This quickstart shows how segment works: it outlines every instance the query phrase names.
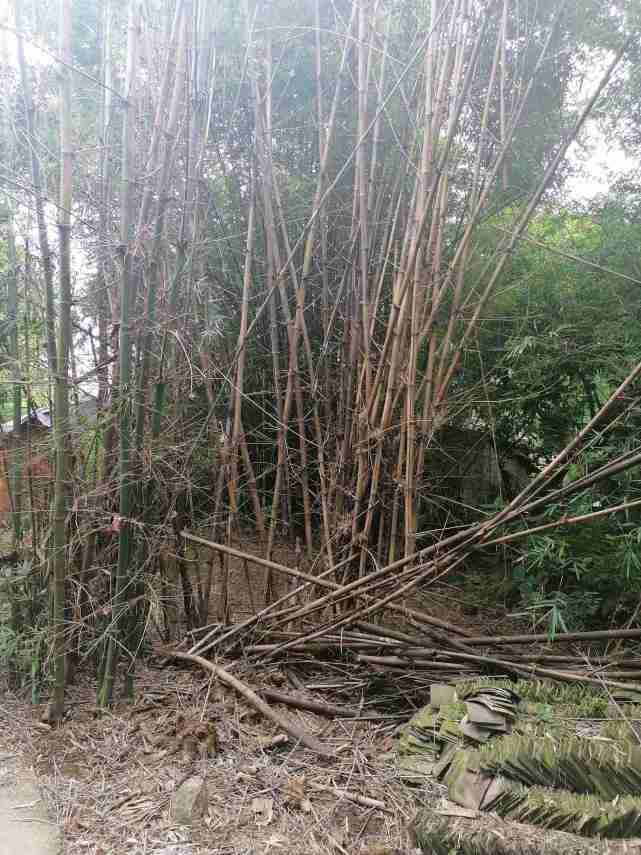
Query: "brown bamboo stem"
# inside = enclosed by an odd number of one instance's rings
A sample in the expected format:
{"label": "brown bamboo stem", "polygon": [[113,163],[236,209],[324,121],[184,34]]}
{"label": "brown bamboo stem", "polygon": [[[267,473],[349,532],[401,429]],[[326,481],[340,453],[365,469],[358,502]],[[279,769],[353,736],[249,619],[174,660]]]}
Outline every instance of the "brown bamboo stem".
{"label": "brown bamboo stem", "polygon": [[333,752],[296,723],[276,711],[266,703],[251,689],[223,668],[199,656],[171,650],[160,651],[169,657],[194,663],[231,688],[247,701],[251,706],[303,745],[320,756],[329,759],[335,756]]}

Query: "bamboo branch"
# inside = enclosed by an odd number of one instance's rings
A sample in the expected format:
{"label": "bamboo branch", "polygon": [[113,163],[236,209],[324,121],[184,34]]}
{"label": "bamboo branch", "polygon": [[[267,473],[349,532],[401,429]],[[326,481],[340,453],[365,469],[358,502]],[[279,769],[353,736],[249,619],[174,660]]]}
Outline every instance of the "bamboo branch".
{"label": "bamboo branch", "polygon": [[251,689],[223,668],[199,656],[171,650],[160,651],[169,657],[191,662],[208,672],[238,693],[255,709],[295,739],[315,753],[324,758],[330,759],[334,757],[334,752],[320,742],[297,724],[274,710]]}

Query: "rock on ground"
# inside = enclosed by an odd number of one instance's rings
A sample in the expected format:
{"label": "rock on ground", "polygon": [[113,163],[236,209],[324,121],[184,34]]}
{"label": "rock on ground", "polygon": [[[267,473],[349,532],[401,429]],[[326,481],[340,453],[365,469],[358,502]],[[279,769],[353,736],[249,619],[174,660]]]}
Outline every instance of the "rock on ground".
{"label": "rock on ground", "polygon": [[208,796],[206,784],[203,778],[195,776],[184,781],[172,796],[171,805],[171,817],[174,822],[180,825],[190,825],[196,820],[203,816],[208,806]]}

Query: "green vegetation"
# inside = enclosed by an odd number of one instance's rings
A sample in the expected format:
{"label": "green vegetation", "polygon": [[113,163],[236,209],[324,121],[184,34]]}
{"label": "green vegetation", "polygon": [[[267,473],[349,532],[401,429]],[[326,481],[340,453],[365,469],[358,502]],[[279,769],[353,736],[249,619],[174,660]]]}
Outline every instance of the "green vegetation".
{"label": "green vegetation", "polygon": [[[49,590],[31,627],[45,626],[57,672],[55,718],[63,716],[63,639],[88,661],[96,654],[100,701],[109,704],[121,677],[131,695],[136,658],[151,627],[164,625],[165,554],[179,589],[182,631],[205,624],[215,574],[228,591],[229,562],[212,562],[208,577],[194,576],[181,531],[206,531],[213,541],[254,546],[269,560],[282,540],[316,573],[341,565],[337,580],[363,585],[325,610],[342,614],[374,592],[373,614],[384,608],[368,577],[404,557],[411,573],[417,551],[442,555],[440,544],[459,537],[470,546],[464,562],[453,561],[469,600],[512,610],[551,633],[631,621],[636,626],[641,579],[638,376],[610,401],[641,355],[640,303],[641,185],[636,174],[619,175],[604,195],[580,205],[567,191],[586,127],[599,127],[609,143],[639,148],[639,13],[636,2],[453,4],[409,1],[218,3],[216,16],[203,4],[107,2],[61,0],[61,7],[15,3],[11,53],[2,59],[2,155],[6,167],[0,240],[0,416],[5,422],[37,404],[53,407],[56,462],[43,442],[50,466],[43,508],[29,472],[30,436],[13,446],[6,518],[14,521],[11,544]],[[81,389],[95,396],[99,419],[84,425],[75,413]],[[268,573],[252,605],[258,610],[276,598]],[[30,43],[42,43],[52,61],[33,62]],[[228,620],[228,600],[221,592],[218,618]],[[626,508],[585,521],[578,519],[622,505]]]}

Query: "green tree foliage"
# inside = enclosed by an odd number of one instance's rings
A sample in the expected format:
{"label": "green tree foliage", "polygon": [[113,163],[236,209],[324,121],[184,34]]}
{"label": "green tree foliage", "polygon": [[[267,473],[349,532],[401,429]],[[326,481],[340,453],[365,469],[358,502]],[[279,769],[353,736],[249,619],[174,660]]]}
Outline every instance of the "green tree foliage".
{"label": "green tree foliage", "polygon": [[[616,274],[634,277],[633,248],[641,236],[641,224],[627,223],[620,213],[604,208],[599,215],[577,214],[569,211],[553,212],[537,217],[513,259],[499,293],[492,305],[480,339],[479,360],[469,362],[468,382],[485,382],[491,393],[483,414],[494,424],[501,439],[509,444],[523,443],[534,454],[548,457],[559,449],[564,440],[594,415],[641,347],[641,334],[638,322],[640,285]],[[489,224],[488,241],[509,225],[509,214]],[[585,260],[606,269],[590,268]]]}
{"label": "green tree foliage", "polygon": [[[500,448],[517,448],[538,467],[552,458],[575,433],[593,417],[641,351],[640,290],[637,259],[641,230],[635,193],[603,199],[588,212],[558,210],[540,215],[532,224],[526,241],[522,242],[484,324],[476,355],[470,352],[463,381],[471,396],[481,387],[487,395],[476,406],[483,423],[492,426]],[[620,620],[634,609],[641,573],[638,514],[631,510],[627,515],[598,520],[588,526],[570,526],[530,538],[527,543],[507,550],[514,568],[512,593],[530,608],[536,622],[543,616],[552,628],[583,627],[616,614]],[[618,404],[617,425],[604,437],[593,435],[590,450],[567,473],[569,481],[590,473],[616,455],[637,447],[640,413],[637,388]],[[570,504],[552,506],[540,522],[592,512],[639,497],[638,472],[634,469],[574,498]],[[493,233],[510,225],[508,212],[487,226],[488,247],[494,239]]]}

